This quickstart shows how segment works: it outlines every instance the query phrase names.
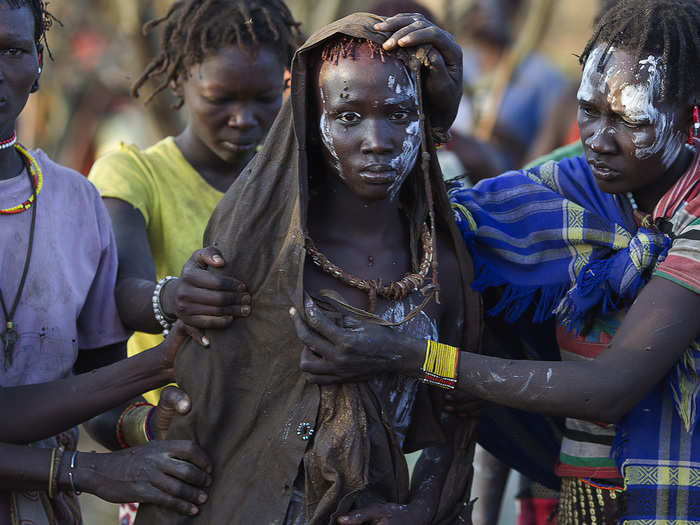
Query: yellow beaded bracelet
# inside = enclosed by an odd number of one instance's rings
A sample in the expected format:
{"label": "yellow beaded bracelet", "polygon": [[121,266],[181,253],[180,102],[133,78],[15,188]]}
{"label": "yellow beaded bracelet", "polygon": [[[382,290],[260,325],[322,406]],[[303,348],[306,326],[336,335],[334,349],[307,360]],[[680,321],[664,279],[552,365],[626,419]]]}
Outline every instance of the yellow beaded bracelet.
{"label": "yellow beaded bracelet", "polygon": [[430,340],[428,340],[426,346],[426,354],[424,363],[422,369],[423,374],[420,380],[425,383],[441,387],[447,389],[454,389],[456,385],[457,381],[459,354],[458,348]]}

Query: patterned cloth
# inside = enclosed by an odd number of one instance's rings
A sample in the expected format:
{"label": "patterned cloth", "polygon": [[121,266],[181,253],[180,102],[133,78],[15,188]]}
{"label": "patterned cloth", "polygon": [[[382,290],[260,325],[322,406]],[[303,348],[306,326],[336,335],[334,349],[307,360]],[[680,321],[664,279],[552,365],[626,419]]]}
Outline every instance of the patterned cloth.
{"label": "patterned cloth", "polygon": [[[645,229],[635,224],[635,216],[626,200],[599,191],[583,157],[547,164],[529,171],[514,172],[478,184],[473,190],[453,190],[451,194],[457,219],[478,268],[477,286],[481,290],[493,286],[505,286],[506,292],[491,313],[504,312],[509,319],[516,319],[534,304],[536,321],[556,314],[560,323],[578,330],[584,320],[595,319],[625,308],[653,273],[700,293],[700,165],[697,153],[690,168],[660,201]],[[627,505],[622,523],[700,523],[700,437],[694,434],[700,385],[696,371],[700,365],[700,347],[696,341],[662,382],[617,425],[613,447],[616,464],[625,477]]]}

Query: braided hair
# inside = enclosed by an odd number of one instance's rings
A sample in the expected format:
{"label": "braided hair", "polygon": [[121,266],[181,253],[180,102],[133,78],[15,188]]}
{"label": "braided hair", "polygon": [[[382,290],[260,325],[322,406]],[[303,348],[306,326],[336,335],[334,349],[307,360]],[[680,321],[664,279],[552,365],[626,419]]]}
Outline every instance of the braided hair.
{"label": "braided hair", "polygon": [[51,58],[53,58],[46,37],[48,32],[55,22],[60,25],[60,21],[47,9],[48,3],[41,0],[7,0],[7,3],[11,9],[18,9],[25,6],[29,7],[33,15],[35,24],[34,39],[38,48],[47,50]]}
{"label": "braided hair", "polygon": [[[281,0],[177,0],[164,17],[152,20],[144,25],[143,31],[146,36],[159,25],[165,25],[159,54],[154,58],[132,87],[132,95],[138,98],[140,88],[150,79],[160,78],[160,82],[146,102],[172,85],[179,86],[190,67],[201,62],[210,54],[230,45],[235,45],[253,58],[261,47],[268,46],[286,66],[290,64],[297,46],[299,35],[298,26],[289,9]],[[178,102],[175,107],[180,108],[185,101],[177,94]]]}
{"label": "braided hair", "polygon": [[580,64],[584,66],[592,51],[599,45],[606,46],[597,68],[602,71],[607,53],[613,47],[625,48],[634,54],[633,58],[637,64],[649,55],[660,56],[664,65],[660,89],[660,96],[664,101],[685,105],[698,96],[698,87],[700,66],[700,0],[619,0],[613,7],[604,12],[595,27],[592,35],[579,59]]}

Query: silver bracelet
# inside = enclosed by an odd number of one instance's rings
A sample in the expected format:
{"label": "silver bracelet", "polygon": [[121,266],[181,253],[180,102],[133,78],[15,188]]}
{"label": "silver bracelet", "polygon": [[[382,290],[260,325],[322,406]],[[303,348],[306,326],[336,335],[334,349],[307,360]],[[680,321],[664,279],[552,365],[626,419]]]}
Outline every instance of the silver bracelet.
{"label": "silver bracelet", "polygon": [[75,485],[73,477],[73,470],[75,467],[75,459],[79,451],[75,450],[71,457],[68,475],[70,485],[72,492],[76,495],[80,495],[82,492],[78,491]]}
{"label": "silver bracelet", "polygon": [[162,309],[161,300],[161,292],[167,282],[178,279],[177,277],[171,276],[166,276],[158,281],[154,289],[152,297],[152,305],[155,318],[163,328],[163,336],[166,337],[176,319],[169,318]]}

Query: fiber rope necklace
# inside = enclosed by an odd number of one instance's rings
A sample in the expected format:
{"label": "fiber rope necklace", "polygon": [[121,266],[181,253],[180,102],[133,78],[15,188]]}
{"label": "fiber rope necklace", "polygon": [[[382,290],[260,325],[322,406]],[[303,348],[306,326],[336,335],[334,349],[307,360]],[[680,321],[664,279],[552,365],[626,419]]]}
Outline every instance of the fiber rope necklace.
{"label": "fiber rope necklace", "polygon": [[13,320],[22,295],[28,273],[33,247],[36,219],[38,195],[42,178],[41,170],[28,152],[18,145],[14,146],[20,154],[25,165],[32,189],[32,195],[21,210],[15,211],[0,210],[1,213],[7,215],[20,213],[31,207],[31,222],[26,255],[23,269],[19,285],[10,309],[8,309],[1,289],[0,291],[0,301],[5,321],[3,330],[0,336],[2,340],[5,371],[12,364],[14,347],[18,339],[17,325]]}
{"label": "fiber rope necklace", "polygon": [[364,279],[349,274],[328,259],[323,253],[318,250],[310,237],[306,235],[306,251],[316,266],[326,273],[347,285],[368,293],[369,311],[373,313],[376,312],[377,296],[393,301],[402,300],[410,294],[423,288],[425,280],[432,265],[434,248],[432,237],[427,226],[424,225],[421,236],[423,248],[423,259],[416,273],[408,273],[401,280],[382,284],[382,279],[378,278],[374,280]]}

